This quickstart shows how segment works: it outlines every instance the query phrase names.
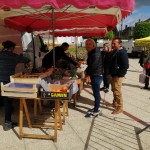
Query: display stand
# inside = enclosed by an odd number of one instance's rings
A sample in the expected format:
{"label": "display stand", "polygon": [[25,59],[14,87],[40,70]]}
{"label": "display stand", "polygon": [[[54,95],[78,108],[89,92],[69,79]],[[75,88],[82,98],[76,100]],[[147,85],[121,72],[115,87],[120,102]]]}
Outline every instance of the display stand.
{"label": "display stand", "polygon": [[[26,103],[26,99],[24,98],[20,98],[20,104],[19,121],[19,137],[20,139],[25,138],[29,138],[46,139],[50,139],[54,141],[55,142],[57,142],[57,138],[58,122],[61,130],[62,130],[62,123],[60,109],[60,105],[59,100],[55,100],[55,104],[54,119],[54,125],[37,124],[32,124],[29,116],[28,108]],[[24,111],[27,119],[27,120],[29,128],[35,127],[36,128],[41,128],[39,127],[46,128],[53,128],[54,130],[54,135],[52,136],[53,135],[49,135],[45,134],[47,135],[35,134],[28,134],[23,132],[23,113]]]}

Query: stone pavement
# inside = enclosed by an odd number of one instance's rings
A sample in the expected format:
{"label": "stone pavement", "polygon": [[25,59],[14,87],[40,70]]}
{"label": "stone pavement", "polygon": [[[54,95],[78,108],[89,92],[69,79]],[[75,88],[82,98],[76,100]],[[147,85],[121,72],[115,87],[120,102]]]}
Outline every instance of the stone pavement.
{"label": "stone pavement", "polygon": [[[69,110],[69,115],[66,119],[66,123],[63,127],[63,131],[58,130],[58,142],[56,143],[50,140],[31,139],[24,138],[20,141],[17,135],[18,131],[18,126],[14,130],[4,131],[2,127],[3,121],[3,108],[0,109],[0,146],[0,150],[150,150],[150,127],[146,130],[139,134],[135,132],[139,131],[145,127],[150,123],[150,90],[146,90],[140,89],[143,85],[138,82],[139,75],[139,71],[142,71],[138,63],[138,59],[130,59],[130,67],[126,76],[124,80],[123,84],[124,110],[123,114],[113,115],[111,113],[114,108],[108,107],[101,103],[101,110],[100,114],[97,118],[93,119],[84,117],[88,109],[93,107],[93,98],[90,86],[85,86],[84,90],[82,91],[77,104],[76,108],[73,108],[71,103]],[[102,99],[105,99],[107,102],[112,103],[113,96],[111,91],[105,95],[101,92]],[[13,117],[13,119],[17,121],[18,119],[18,103],[14,102],[16,108]],[[39,133],[43,132],[39,129],[29,129],[27,126],[23,129],[27,131]],[[53,130],[47,131],[51,133]],[[33,111],[29,112],[32,113]]]}

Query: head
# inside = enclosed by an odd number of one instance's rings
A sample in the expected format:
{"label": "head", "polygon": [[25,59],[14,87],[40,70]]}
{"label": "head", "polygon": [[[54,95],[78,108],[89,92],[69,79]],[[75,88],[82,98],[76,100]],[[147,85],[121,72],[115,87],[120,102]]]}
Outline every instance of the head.
{"label": "head", "polygon": [[114,50],[118,50],[121,46],[122,48],[122,42],[120,38],[114,38],[112,41],[112,49]]}
{"label": "head", "polygon": [[96,44],[94,40],[90,38],[88,39],[87,39],[85,44],[87,52],[88,51],[89,53],[92,49],[96,48]]}
{"label": "head", "polygon": [[15,43],[11,41],[7,41],[9,40],[6,41],[5,40],[2,44],[4,48],[5,49],[9,49],[13,51],[15,49],[16,43]]}
{"label": "head", "polygon": [[110,49],[109,44],[108,43],[104,43],[103,46],[103,50],[105,51],[109,51]]}
{"label": "head", "polygon": [[67,42],[63,42],[65,43],[62,43],[61,47],[62,47],[65,52],[69,47],[69,44]]}

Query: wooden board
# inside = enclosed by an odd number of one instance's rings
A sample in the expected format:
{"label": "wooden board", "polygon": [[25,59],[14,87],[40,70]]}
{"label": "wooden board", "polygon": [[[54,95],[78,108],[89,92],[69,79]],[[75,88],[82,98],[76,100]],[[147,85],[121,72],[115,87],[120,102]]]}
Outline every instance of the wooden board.
{"label": "wooden board", "polygon": [[51,75],[53,71],[53,68],[49,69],[47,72],[41,73],[37,73],[25,74],[21,73],[23,72],[15,74],[11,76],[10,77],[10,81],[14,83],[25,83],[34,84],[38,84],[41,79],[47,77]]}

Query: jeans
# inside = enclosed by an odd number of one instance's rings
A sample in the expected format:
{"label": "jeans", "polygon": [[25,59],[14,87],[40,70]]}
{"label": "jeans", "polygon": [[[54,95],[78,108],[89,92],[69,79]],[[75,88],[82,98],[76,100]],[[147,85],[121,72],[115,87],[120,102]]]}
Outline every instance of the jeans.
{"label": "jeans", "polygon": [[108,66],[106,67],[108,68],[104,67],[103,79],[104,87],[105,88],[109,89],[109,85],[110,83],[108,77],[109,73]]}
{"label": "jeans", "polygon": [[103,74],[103,78],[104,88],[105,88],[109,89],[109,85],[108,74],[103,73],[105,74]]}
{"label": "jeans", "polygon": [[93,92],[94,100],[95,98],[94,105],[94,112],[98,112],[98,110],[100,106],[100,102],[101,98],[99,89],[100,87],[101,81],[102,83],[103,77],[101,76],[92,76],[90,77],[91,79],[91,83]]}

